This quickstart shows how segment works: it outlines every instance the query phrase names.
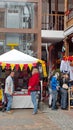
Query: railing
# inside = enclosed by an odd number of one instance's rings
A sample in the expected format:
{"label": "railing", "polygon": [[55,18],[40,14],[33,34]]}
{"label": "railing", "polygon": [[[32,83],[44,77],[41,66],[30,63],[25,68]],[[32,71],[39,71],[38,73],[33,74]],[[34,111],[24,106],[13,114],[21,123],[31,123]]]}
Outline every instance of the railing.
{"label": "railing", "polygon": [[67,17],[66,26],[66,28],[68,28],[72,26],[73,24],[73,10],[72,10]]}
{"label": "railing", "polygon": [[42,19],[42,30],[64,30],[64,15],[62,14],[43,14]]}
{"label": "railing", "polygon": [[73,10],[69,13],[68,18],[68,20],[72,18],[73,18]]}

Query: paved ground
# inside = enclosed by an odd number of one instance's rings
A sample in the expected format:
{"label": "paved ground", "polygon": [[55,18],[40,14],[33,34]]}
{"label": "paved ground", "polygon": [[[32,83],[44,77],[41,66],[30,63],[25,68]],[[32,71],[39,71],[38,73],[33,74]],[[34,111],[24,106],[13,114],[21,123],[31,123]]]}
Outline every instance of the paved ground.
{"label": "paved ground", "polygon": [[17,130],[73,130],[73,110],[67,111],[63,110],[65,111],[59,109],[56,111],[54,111],[49,108],[45,105],[43,105],[42,109],[38,111],[38,114],[34,115],[32,115],[32,113],[33,109],[15,109],[13,114],[7,114],[0,111],[0,130],[14,130],[12,129]]}
{"label": "paved ground", "polygon": [[70,111],[58,109],[57,111],[54,111],[48,108],[44,111],[44,112],[47,117],[53,122],[56,124],[54,125],[56,125],[62,130],[73,130],[73,110],[70,110]]}

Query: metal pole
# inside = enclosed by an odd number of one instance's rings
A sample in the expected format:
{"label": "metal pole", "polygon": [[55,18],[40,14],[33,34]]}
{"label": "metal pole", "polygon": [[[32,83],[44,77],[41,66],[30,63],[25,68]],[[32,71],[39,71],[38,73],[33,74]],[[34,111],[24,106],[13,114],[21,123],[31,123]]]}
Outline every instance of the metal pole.
{"label": "metal pole", "polygon": [[41,90],[41,102],[43,98],[43,96],[42,98],[43,86],[43,82],[44,81],[40,80]]}

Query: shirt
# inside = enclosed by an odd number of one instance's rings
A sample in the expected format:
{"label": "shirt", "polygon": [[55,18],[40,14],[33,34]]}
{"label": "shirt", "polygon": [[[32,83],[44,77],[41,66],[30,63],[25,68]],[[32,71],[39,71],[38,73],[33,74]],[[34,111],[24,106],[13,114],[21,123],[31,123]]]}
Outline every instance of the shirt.
{"label": "shirt", "polygon": [[5,85],[5,93],[6,93],[10,94],[8,90],[10,88],[12,94],[14,90],[14,87],[13,80],[11,76],[9,76],[6,78]]}

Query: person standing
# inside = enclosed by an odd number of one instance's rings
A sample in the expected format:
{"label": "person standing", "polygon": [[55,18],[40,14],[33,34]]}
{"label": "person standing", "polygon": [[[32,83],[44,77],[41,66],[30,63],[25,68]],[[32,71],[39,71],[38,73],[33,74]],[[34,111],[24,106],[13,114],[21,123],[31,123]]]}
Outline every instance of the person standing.
{"label": "person standing", "polygon": [[29,77],[28,87],[28,91],[30,91],[32,102],[34,106],[34,110],[32,114],[35,115],[33,114],[37,114],[38,110],[38,106],[37,99],[36,97],[39,85],[40,80],[39,75],[38,69],[37,68],[33,68],[32,70],[32,74],[30,78]]}
{"label": "person standing", "polygon": [[48,86],[49,95],[49,99],[48,104],[49,104],[49,108],[51,108],[52,104],[52,92],[51,81],[53,76],[53,72],[52,71],[48,82],[49,83]]}
{"label": "person standing", "polygon": [[69,75],[67,73],[63,73],[63,74],[60,80],[60,84],[61,88],[60,87],[61,97],[61,109],[66,110],[67,110],[68,106],[68,93],[69,79]]}
{"label": "person standing", "polygon": [[52,77],[51,81],[52,93],[52,110],[56,110],[57,109],[56,102],[57,102],[58,90],[59,86],[58,81],[59,73],[57,71],[53,77]]}
{"label": "person standing", "polygon": [[6,111],[7,113],[11,113],[10,109],[11,111],[11,108],[13,97],[14,86],[13,79],[15,72],[13,71],[11,71],[9,76],[6,78],[5,83],[5,92],[7,100],[7,104]]}

